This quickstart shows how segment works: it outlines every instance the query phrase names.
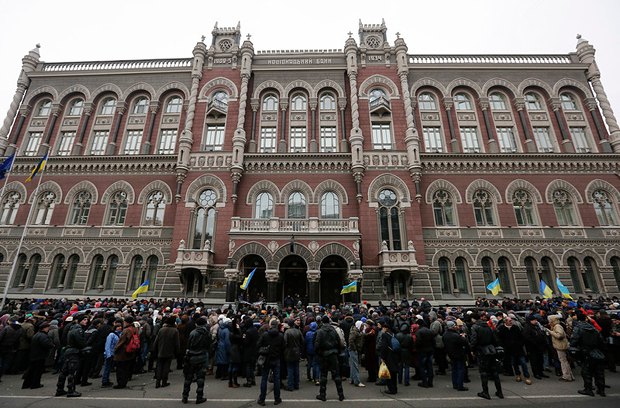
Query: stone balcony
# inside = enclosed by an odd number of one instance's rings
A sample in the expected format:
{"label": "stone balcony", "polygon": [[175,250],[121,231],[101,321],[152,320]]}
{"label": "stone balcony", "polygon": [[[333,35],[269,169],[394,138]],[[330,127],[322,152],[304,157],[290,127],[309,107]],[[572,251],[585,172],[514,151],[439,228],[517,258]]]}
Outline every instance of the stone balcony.
{"label": "stone balcony", "polygon": [[344,233],[359,234],[359,219],[355,217],[344,219],[321,219],[314,217],[303,219],[280,218],[276,217],[265,219],[231,217],[231,224],[230,233],[288,233],[321,234],[337,233],[340,234]]}
{"label": "stone balcony", "polygon": [[412,242],[409,241],[407,249],[401,250],[392,250],[388,248],[386,243],[383,244],[379,256],[379,266],[388,277],[390,273],[395,270],[406,270],[413,273],[417,272],[418,266],[416,258],[416,252]]}
{"label": "stone balcony", "polygon": [[179,271],[185,268],[195,268],[205,272],[207,268],[213,264],[213,258],[214,254],[211,250],[209,240],[203,249],[193,249],[185,247],[185,243],[182,239],[178,248],[176,261],[175,262],[175,270]]}

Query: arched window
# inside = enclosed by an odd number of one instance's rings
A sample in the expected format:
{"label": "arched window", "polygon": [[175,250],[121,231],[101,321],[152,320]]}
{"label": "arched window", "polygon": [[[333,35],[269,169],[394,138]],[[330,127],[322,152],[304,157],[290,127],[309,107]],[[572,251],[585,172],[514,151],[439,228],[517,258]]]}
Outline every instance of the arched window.
{"label": "arched window", "polygon": [[59,254],[55,256],[51,266],[52,278],[49,284],[48,289],[62,289],[64,286],[64,275],[66,274],[65,255]]}
{"label": "arched window", "polygon": [[507,293],[512,293],[512,286],[510,282],[510,263],[506,257],[500,257],[498,260],[498,276],[500,280],[500,285],[502,292]]}
{"label": "arched window", "polygon": [[78,267],[80,259],[77,254],[74,254],[69,257],[66,268],[64,270],[65,274],[63,278],[64,284],[64,289],[72,289],[74,286],[74,282]]}
{"label": "arched window", "polygon": [[334,96],[330,93],[326,93],[321,96],[320,101],[320,110],[335,110],[336,108],[336,104]]}
{"label": "arched window", "polygon": [[568,266],[575,294],[576,293],[583,293],[583,287],[580,276],[581,275],[579,261],[574,257],[570,257],[567,261]]}
{"label": "arched window", "polygon": [[291,193],[288,199],[288,218],[303,219],[307,217],[306,212],[306,198],[300,191],[296,191]]}
{"label": "arched window", "polygon": [[222,91],[218,91],[213,94],[212,103],[221,110],[225,112],[227,111],[228,105],[229,96],[226,92]]}
{"label": "arched window", "polygon": [[498,92],[494,92],[489,95],[489,103],[492,111],[493,110],[507,110],[507,107],[504,95]]}
{"label": "arched window", "polygon": [[448,258],[443,257],[438,260],[438,265],[440,280],[440,285],[442,294],[452,294],[452,286],[450,276],[450,264]]}
{"label": "arched window", "polygon": [[464,258],[458,257],[455,261],[454,285],[459,293],[469,293],[467,281],[467,277],[466,262]]}
{"label": "arched window", "polygon": [[106,225],[113,225],[120,226],[124,225],[125,220],[128,206],[127,201],[127,192],[120,190],[114,193],[111,198],[109,203],[107,216]]}
{"label": "arched window", "polygon": [[147,113],[149,102],[148,98],[144,97],[140,97],[135,101],[132,113],[135,115],[143,115]]}
{"label": "arched window", "polygon": [[277,111],[278,107],[278,101],[275,95],[269,94],[268,96],[267,94],[263,100],[262,109],[264,111]]}
{"label": "arched window", "polygon": [[454,97],[454,102],[456,110],[472,110],[472,104],[470,98],[467,94],[463,93],[457,93]]}
{"label": "arched window", "polygon": [[437,190],[433,195],[433,209],[435,221],[435,226],[454,226],[455,224],[452,198],[449,192],[442,190]]}
{"label": "arched window", "polygon": [[86,225],[88,221],[89,214],[91,206],[92,197],[90,192],[86,191],[79,191],[75,196],[72,205],[70,224],[75,225]]}
{"label": "arched window", "polygon": [[91,264],[91,275],[92,277],[90,289],[108,290],[113,288],[115,278],[118,265],[118,256],[110,254],[104,266],[103,260],[103,256],[99,255],[95,255]]}
{"label": "arched window", "polygon": [[565,190],[560,189],[553,192],[553,202],[554,208],[556,215],[557,221],[559,226],[572,226],[577,225],[577,221],[571,195]]}
{"label": "arched window", "polygon": [[392,189],[385,189],[380,191],[378,198],[379,206],[379,214],[380,236],[381,241],[387,243],[389,250],[402,250],[402,241],[400,223],[400,209],[396,194]]}
{"label": "arched window", "polygon": [[306,111],[307,107],[307,103],[306,98],[304,95],[300,94],[295,94],[291,99],[291,110],[296,111]]}
{"label": "arched window", "polygon": [[49,116],[51,112],[52,102],[51,100],[47,99],[44,100],[40,102],[36,116],[39,117],[45,117]]}
{"label": "arched window", "polygon": [[437,107],[436,102],[434,97],[431,93],[427,92],[423,92],[425,93],[421,93],[418,97],[419,109],[422,110],[437,110]]}
{"label": "arched window", "polygon": [[26,262],[27,258],[25,254],[21,253],[17,258],[16,267],[16,272],[12,287],[17,288],[22,284],[22,277],[24,281],[26,278],[25,274],[27,273],[26,266]]}
{"label": "arched window", "polygon": [[274,204],[272,195],[268,192],[262,192],[257,195],[255,206],[255,217],[262,219],[270,219],[273,215],[273,208]]}
{"label": "arched window", "polygon": [[321,218],[326,219],[336,219],[340,218],[340,201],[338,196],[335,192],[329,191],[324,193],[321,197],[320,202],[320,214]]}
{"label": "arched window", "polygon": [[200,194],[197,202],[197,206],[194,210],[194,217],[192,243],[191,248],[194,249],[204,249],[206,241],[210,241],[213,245],[216,212],[215,208],[217,196],[214,190],[210,189],[205,189]]}
{"label": "arched window", "polygon": [[541,270],[539,278],[545,282],[548,287],[555,291],[555,278],[554,267],[553,263],[551,259],[547,257],[543,257],[541,260]]}
{"label": "arched window", "polygon": [[103,261],[103,255],[96,255],[93,259],[91,263],[90,272],[91,279],[89,289],[97,289],[100,285],[103,289],[103,284],[105,276]]}
{"label": "arched window", "polygon": [[586,291],[589,292],[598,293],[599,291],[596,277],[598,273],[595,261],[590,257],[586,257],[584,260],[584,265],[582,277]]}
{"label": "arched window", "polygon": [[146,206],[144,225],[157,226],[163,225],[163,221],[166,204],[164,195],[162,191],[157,190],[150,193],[147,199]]}
{"label": "arched window", "polygon": [[21,198],[21,194],[16,191],[9,191],[4,197],[2,201],[2,206],[0,209],[0,225],[14,225],[15,220],[20,203]]}
{"label": "arched window", "polygon": [[141,255],[137,255],[132,258],[130,266],[130,274],[131,278],[130,283],[128,290],[131,291],[135,291],[145,280],[141,280],[145,274],[144,260]]}
{"label": "arched window", "polygon": [[528,191],[521,189],[514,191],[512,198],[514,211],[517,223],[517,225],[522,226],[528,226],[537,225],[534,215],[534,211],[533,204],[531,196]]}
{"label": "arched window", "polygon": [[116,100],[113,98],[109,97],[105,99],[104,100],[101,105],[100,115],[113,115],[115,110],[116,104]]}
{"label": "arched window", "polygon": [[371,107],[375,106],[376,104],[383,103],[387,103],[388,100],[385,91],[379,88],[374,88],[376,89],[371,90],[369,94],[369,102]]}
{"label": "arched window", "polygon": [[562,109],[566,111],[574,111],[579,110],[579,109],[576,102],[574,97],[571,94],[567,93],[562,93],[560,96],[561,101]]}
{"label": "arched window", "polygon": [[20,254],[17,261],[16,269],[17,271],[13,287],[19,288],[30,289],[34,287],[35,282],[38,272],[40,263],[42,258],[40,254],[35,254],[31,256],[29,261],[26,262],[26,254]]}
{"label": "arched window", "polygon": [[168,101],[166,105],[166,109],[165,112],[168,113],[181,113],[183,104],[183,101],[181,97],[177,96],[172,96]]}
{"label": "arched window", "polygon": [[536,93],[530,92],[525,95],[525,102],[527,110],[542,110],[542,105],[540,101],[540,97]]}
{"label": "arched window", "polygon": [[539,291],[539,281],[536,261],[531,257],[527,257],[524,262],[525,263],[526,273],[528,279],[529,289],[531,294],[537,294]]}
{"label": "arched window", "polygon": [[68,112],[68,116],[80,116],[82,113],[84,104],[84,100],[79,98],[76,98],[71,101]]}
{"label": "arched window", "polygon": [[481,262],[483,273],[484,283],[485,287],[496,279],[495,276],[494,268],[492,259],[488,257],[484,257]]}
{"label": "arched window", "polygon": [[488,191],[481,189],[475,191],[472,198],[475,218],[477,226],[491,226],[496,225],[494,219],[494,205],[492,195]]}
{"label": "arched window", "polygon": [[610,260],[610,265],[611,265],[618,290],[620,290],[620,257],[612,257]]}
{"label": "arched window", "polygon": [[52,217],[55,206],[56,196],[52,191],[44,191],[39,197],[35,205],[36,205],[33,222],[33,224],[38,225],[49,225]]}
{"label": "arched window", "polygon": [[611,199],[609,194],[606,191],[598,189],[600,190],[595,190],[592,194],[593,203],[596,215],[601,226],[618,226],[618,217],[615,208],[614,204]]}

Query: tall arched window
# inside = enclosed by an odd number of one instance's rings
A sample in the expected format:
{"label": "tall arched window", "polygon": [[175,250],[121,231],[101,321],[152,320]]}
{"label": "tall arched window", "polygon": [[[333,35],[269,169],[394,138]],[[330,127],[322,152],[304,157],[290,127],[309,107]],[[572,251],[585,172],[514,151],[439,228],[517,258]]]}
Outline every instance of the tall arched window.
{"label": "tall arched window", "polygon": [[38,225],[49,225],[52,217],[54,208],[55,208],[56,194],[51,191],[44,191],[39,197],[35,205],[36,205],[33,222],[33,224]]}
{"label": "tall arched window", "polygon": [[382,242],[386,242],[390,250],[402,250],[401,242],[402,242],[400,222],[400,210],[396,194],[392,189],[384,189],[379,193],[378,200],[380,206],[379,211],[380,238]]}
{"label": "tall arched window", "polygon": [[144,277],[142,282],[145,282],[148,278],[149,282],[149,291],[153,291],[155,288],[155,282],[157,273],[158,263],[159,262],[158,257],[154,255],[150,255],[147,259],[146,264],[146,274]]}
{"label": "tall arched window", "polygon": [[450,276],[450,264],[448,258],[443,257],[439,259],[438,264],[441,292],[443,294],[452,294],[452,286]]}
{"label": "tall arched window", "polygon": [[504,95],[498,92],[494,92],[489,95],[489,102],[490,106],[493,111],[507,110],[507,107]]}
{"label": "tall arched window", "polygon": [[620,290],[620,257],[612,257],[610,260],[610,265],[611,265],[618,290]]}
{"label": "tall arched window", "polygon": [[527,110],[542,110],[542,105],[540,101],[540,97],[536,93],[530,92],[525,95],[525,102]]}
{"label": "tall arched window", "polygon": [[318,117],[319,121],[319,152],[338,152],[338,138],[337,134],[338,128],[338,116],[336,112],[336,98],[331,92],[327,92],[320,95],[320,109]]}
{"label": "tall arched window", "polygon": [[107,216],[106,225],[113,225],[120,226],[124,225],[125,220],[128,206],[127,201],[127,192],[120,190],[114,193],[111,198],[109,203]]}
{"label": "tall arched window", "polygon": [[79,256],[76,254],[74,254],[69,257],[65,271],[66,273],[64,277],[64,289],[73,289],[74,285],[75,278],[80,260]]}
{"label": "tall arched window", "polygon": [[567,261],[568,266],[575,294],[576,293],[584,293],[580,275],[581,275],[580,271],[581,267],[580,268],[579,261],[574,257],[570,257]]}
{"label": "tall arched window", "polygon": [[427,92],[426,92],[419,94],[418,99],[419,109],[422,110],[437,110],[437,105],[434,97],[431,93]]}
{"label": "tall arched window", "polygon": [[618,216],[617,216],[614,204],[609,194],[606,191],[598,189],[600,190],[595,190],[592,194],[592,198],[595,211],[599,222],[601,226],[618,226]]}
{"label": "tall arched window", "polygon": [[217,196],[214,190],[210,189],[205,189],[199,195],[196,208],[194,210],[194,217],[192,243],[191,248],[194,249],[204,249],[206,241],[210,241],[213,245],[216,212],[215,208]]}
{"label": "tall arched window", "polygon": [[52,102],[51,100],[47,99],[44,100],[40,102],[36,116],[39,117],[45,117],[49,116],[51,112]]}
{"label": "tall arched window", "polygon": [[150,193],[147,199],[146,203],[146,207],[144,225],[157,226],[163,225],[163,221],[166,204],[165,200],[165,196],[162,191],[157,190]]}
{"label": "tall arched window", "polygon": [[476,224],[478,226],[491,226],[496,225],[494,219],[494,205],[492,195],[488,191],[481,189],[474,191],[472,199]]}
{"label": "tall arched window", "polygon": [[452,198],[449,192],[442,190],[437,190],[433,195],[433,209],[435,221],[435,226],[454,226],[455,224]]}
{"label": "tall arched window", "polygon": [[496,279],[495,276],[493,263],[492,259],[488,257],[484,257],[481,262],[485,287]]}
{"label": "tall arched window", "polygon": [[290,194],[288,201],[288,218],[292,218],[303,219],[307,217],[306,208],[306,199],[304,195],[299,191],[295,191]]}
{"label": "tall arched window", "polygon": [[86,225],[88,221],[89,214],[91,206],[92,197],[90,192],[86,191],[79,191],[75,196],[72,204],[71,217],[69,223],[73,225]]}
{"label": "tall arched window", "polygon": [[104,99],[101,105],[100,114],[105,116],[108,115],[113,115],[115,110],[116,104],[116,100],[113,98],[109,97],[105,99]]}
{"label": "tall arched window", "polygon": [[26,255],[21,253],[18,258],[17,267],[17,271],[16,276],[14,282],[14,287],[29,289],[33,288],[35,283],[36,277],[38,273],[40,263],[42,258],[40,254],[35,254],[31,256],[28,262],[26,262]]}
{"label": "tall arched window", "polygon": [[181,97],[177,96],[172,96],[168,101],[166,105],[166,109],[165,112],[168,113],[181,113],[183,104],[183,101]]}
{"label": "tall arched window", "polygon": [[562,93],[560,96],[561,101],[562,109],[566,111],[574,111],[579,110],[579,109],[576,102],[574,97],[571,94],[567,93]]}
{"label": "tall arched window", "polygon": [[506,257],[500,257],[497,264],[498,266],[498,276],[500,280],[500,284],[502,292],[507,293],[512,293],[512,286],[510,282],[510,263]]}
{"label": "tall arched window", "polygon": [[262,219],[270,219],[273,215],[273,208],[274,204],[272,195],[268,192],[262,192],[257,195],[255,206],[255,217]]}
{"label": "tall arched window", "polygon": [[459,293],[469,293],[467,281],[467,265],[465,259],[459,256],[455,261],[454,285],[456,289],[458,289]]}
{"label": "tall arched window", "polygon": [[134,104],[132,113],[135,115],[143,115],[147,113],[149,102],[148,98],[144,97],[141,97],[137,98]]}
{"label": "tall arched window", "polygon": [[277,111],[278,107],[278,100],[275,95],[270,94],[270,95],[265,96],[263,100],[262,109],[264,111]]}
{"label": "tall arched window", "polygon": [[55,256],[51,266],[52,278],[49,283],[48,289],[62,289],[61,285],[65,286],[64,285],[64,276],[66,272],[65,256],[61,254]]}
{"label": "tall arched window", "polygon": [[306,98],[303,94],[295,94],[291,99],[291,104],[290,109],[294,111],[306,111],[307,107],[307,103]]}
{"label": "tall arched window", "polygon": [[2,204],[0,216],[0,225],[10,225],[14,224],[18,209],[20,204],[21,194],[16,191],[9,191],[4,197]]}
{"label": "tall arched window", "polygon": [[103,264],[104,260],[102,255],[96,255],[91,262],[90,273],[91,278],[90,282],[89,289],[98,289],[99,287],[103,288],[103,285],[105,278],[106,269]]}
{"label": "tall arched window", "polygon": [[590,257],[586,257],[584,260],[584,265],[582,277],[586,290],[595,293],[599,292],[597,280],[596,276],[598,273],[595,261]]}
{"label": "tall arched window", "polygon": [[76,98],[71,101],[69,107],[67,114],[67,116],[79,116],[82,114],[84,105],[84,100],[80,98]]}
{"label": "tall arched window", "polygon": [[572,197],[567,191],[560,189],[553,191],[553,204],[557,219],[558,225],[563,226],[572,226],[577,225],[577,221],[574,207]]}
{"label": "tall arched window", "polygon": [[529,289],[531,294],[537,294],[539,291],[539,281],[538,277],[537,264],[533,257],[526,257],[524,263],[525,263],[526,273],[528,279]]}
{"label": "tall arched window", "polygon": [[340,218],[340,201],[338,195],[334,192],[330,191],[325,193],[321,196],[320,205],[320,214],[321,218],[326,219],[336,219]]}
{"label": "tall arched window", "polygon": [[26,275],[28,271],[27,264],[27,257],[24,253],[20,253],[17,259],[16,266],[16,272],[14,280],[12,285],[14,288],[23,287],[24,285],[23,281],[25,281],[27,277]]}
{"label": "tall arched window", "polygon": [[376,89],[371,90],[369,94],[369,100],[370,106],[371,108],[377,105],[378,104],[388,104],[388,100],[385,91],[379,88],[374,88]]}
{"label": "tall arched window", "polygon": [[553,263],[551,259],[547,257],[543,257],[541,260],[541,268],[540,279],[544,280],[548,287],[555,291],[555,276],[554,267]]}
{"label": "tall arched window", "polygon": [[145,276],[146,270],[144,263],[143,257],[141,255],[137,255],[132,258],[130,266],[130,271],[131,277],[130,284],[128,290],[130,291],[134,291],[144,282],[143,277]]}
{"label": "tall arched window", "polygon": [[534,215],[533,202],[531,196],[528,191],[521,189],[514,191],[512,198],[514,211],[517,223],[517,225],[522,226],[528,226],[537,225]]}
{"label": "tall arched window", "polygon": [[458,93],[454,95],[454,102],[456,110],[472,110],[472,104],[469,95],[468,95],[464,93]]}
{"label": "tall arched window", "polygon": [[212,103],[218,107],[221,110],[225,112],[227,111],[228,106],[229,94],[223,91],[218,91],[213,94]]}

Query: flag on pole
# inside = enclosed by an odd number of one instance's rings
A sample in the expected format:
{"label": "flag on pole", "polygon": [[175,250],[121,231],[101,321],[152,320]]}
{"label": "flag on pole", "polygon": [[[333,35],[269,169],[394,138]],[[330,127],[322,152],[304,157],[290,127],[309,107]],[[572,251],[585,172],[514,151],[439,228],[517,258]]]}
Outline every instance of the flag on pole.
{"label": "flag on pole", "polygon": [[342,287],[340,294],[342,295],[348,293],[352,293],[357,292],[357,280],[355,280],[350,283]]}
{"label": "flag on pole", "polygon": [[7,157],[0,165],[0,179],[4,179],[6,177],[6,173],[11,169],[15,156],[15,153],[11,154],[13,155]]}
{"label": "flag on pole", "polygon": [[570,299],[572,300],[573,299],[567,287],[561,283],[559,277],[556,277],[556,284],[560,292],[564,298]]}
{"label": "flag on pole", "polygon": [[244,280],[240,287],[243,290],[247,290],[247,289],[254,274],[257,268],[255,267],[250,273]]}
{"label": "flag on pole", "polygon": [[146,293],[149,289],[149,281],[148,279],[140,285],[133,293],[132,295],[132,299],[138,298],[137,297],[138,295],[142,293]]}
{"label": "flag on pole", "polygon": [[548,299],[553,297],[553,292],[551,288],[541,279],[539,288],[541,295],[542,293],[543,298]]}
{"label": "flag on pole", "polygon": [[496,278],[494,281],[489,284],[488,284],[486,288],[495,296],[497,296],[501,289],[499,278]]}
{"label": "flag on pole", "polygon": [[32,171],[30,175],[25,181],[26,182],[30,182],[36,175],[44,170],[48,158],[48,154],[46,153],[44,157],[41,159],[37,165]]}

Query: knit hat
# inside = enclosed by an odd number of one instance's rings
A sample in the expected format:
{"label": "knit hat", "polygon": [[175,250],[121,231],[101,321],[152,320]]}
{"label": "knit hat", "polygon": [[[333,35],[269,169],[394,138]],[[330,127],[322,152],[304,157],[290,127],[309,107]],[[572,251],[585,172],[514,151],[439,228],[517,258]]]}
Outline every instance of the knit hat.
{"label": "knit hat", "polygon": [[456,325],[457,324],[453,321],[447,321],[446,323],[446,327],[449,329],[454,328]]}
{"label": "knit hat", "polygon": [[359,320],[355,322],[355,326],[359,331],[363,323],[361,320]]}

